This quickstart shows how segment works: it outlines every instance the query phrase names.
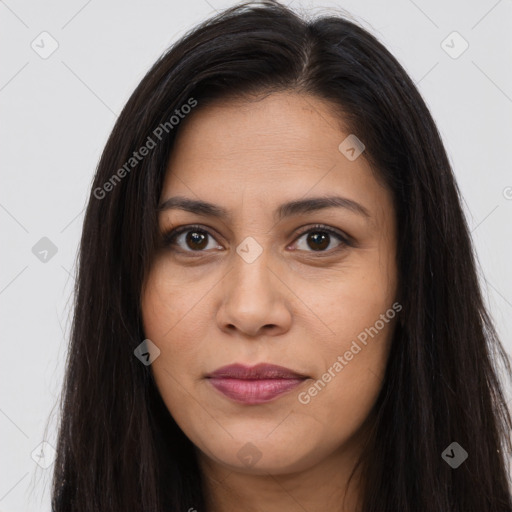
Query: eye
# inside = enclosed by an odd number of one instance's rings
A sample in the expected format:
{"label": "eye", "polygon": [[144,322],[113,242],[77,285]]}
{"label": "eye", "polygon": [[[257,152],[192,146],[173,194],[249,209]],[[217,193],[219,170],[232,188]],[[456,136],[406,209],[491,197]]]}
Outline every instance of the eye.
{"label": "eye", "polygon": [[[296,242],[301,240],[306,235],[308,235],[304,243],[300,244],[299,249],[306,252],[329,253],[342,249],[347,246],[354,246],[349,236],[323,225],[318,224],[304,229],[300,232]],[[180,251],[191,253],[198,253],[216,248],[214,243],[211,247],[208,238],[214,239],[214,237],[205,229],[197,225],[191,225],[178,228],[162,234],[162,243],[164,247],[178,246]],[[336,239],[339,243],[334,248],[328,249],[332,242],[332,238]],[[217,249],[222,249],[222,246],[217,246]]]}
{"label": "eye", "polygon": [[[321,252],[319,253],[331,252],[342,249],[346,246],[351,246],[350,237],[341,233],[336,230],[327,227],[323,225],[319,224],[305,228],[299,235],[298,242],[306,235],[308,235],[301,247],[299,245],[299,250],[306,250],[306,252]],[[340,243],[333,249],[326,250],[331,244],[332,238],[335,238]],[[307,251],[309,247],[312,251]]]}
{"label": "eye", "polygon": [[[163,234],[163,245],[166,247],[178,245],[183,252],[203,252],[203,249],[211,248],[213,247],[208,247],[208,239],[209,237],[213,239],[213,237],[210,233],[200,226],[196,226],[192,225],[179,228]],[[189,249],[183,249],[183,244],[184,242]]]}

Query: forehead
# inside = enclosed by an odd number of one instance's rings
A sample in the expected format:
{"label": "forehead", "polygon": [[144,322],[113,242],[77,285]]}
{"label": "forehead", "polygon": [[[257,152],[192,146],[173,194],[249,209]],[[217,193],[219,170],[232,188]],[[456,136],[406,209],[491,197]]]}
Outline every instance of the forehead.
{"label": "forehead", "polygon": [[[338,148],[349,134],[331,104],[313,96],[284,92],[248,100],[226,100],[201,108],[200,101],[197,108],[181,126],[169,161],[161,199],[165,200],[170,195],[179,194],[229,206],[231,197],[239,205],[241,193],[247,202],[256,197],[261,206],[261,200],[275,203],[307,196],[330,195],[334,192],[375,207],[384,201],[386,192],[376,180],[370,167],[363,156],[351,161]],[[359,134],[359,138],[364,140],[364,135]]]}
{"label": "forehead", "polygon": [[184,157],[198,161],[208,159],[220,160],[224,163],[239,162],[249,168],[252,162],[260,162],[260,171],[288,164],[300,165],[304,158],[308,159],[306,165],[314,161],[319,165],[325,165],[331,161],[340,141],[336,144],[342,133],[339,126],[341,121],[330,113],[332,106],[315,97],[283,92],[250,99],[227,99],[202,108],[200,103],[179,133],[171,160],[175,163],[182,163]]}

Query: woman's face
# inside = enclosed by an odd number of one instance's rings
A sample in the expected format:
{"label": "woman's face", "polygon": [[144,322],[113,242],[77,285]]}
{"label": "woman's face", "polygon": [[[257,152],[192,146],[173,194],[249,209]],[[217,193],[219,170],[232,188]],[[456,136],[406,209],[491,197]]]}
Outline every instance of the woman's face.
{"label": "woman's face", "polygon": [[[163,232],[187,226],[189,230],[175,236],[157,253],[143,290],[142,309],[145,334],[161,351],[150,367],[164,402],[181,429],[197,447],[201,458],[235,471],[278,474],[304,470],[337,453],[347,452],[355,441],[380,391],[397,312],[402,306],[394,304],[397,285],[395,257],[396,227],[391,193],[377,182],[352,137],[342,131],[330,105],[318,98],[290,93],[275,93],[258,101],[227,101],[195,111],[181,128],[168,167],[160,203],[176,198],[208,203],[211,207],[187,210],[174,203],[160,213],[159,224]],[[250,367],[263,363],[285,367],[289,372],[225,373],[211,377],[219,368],[234,364]],[[326,206],[322,201],[329,196],[341,198]],[[355,135],[364,143],[365,133]]]}

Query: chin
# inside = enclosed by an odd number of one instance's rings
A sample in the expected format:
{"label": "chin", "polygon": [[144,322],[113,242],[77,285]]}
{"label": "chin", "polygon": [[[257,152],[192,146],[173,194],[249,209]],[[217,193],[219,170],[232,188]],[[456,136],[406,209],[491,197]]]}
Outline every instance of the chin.
{"label": "chin", "polygon": [[302,443],[294,442],[286,445],[263,439],[259,441],[249,441],[245,442],[235,441],[229,446],[217,447],[204,455],[231,471],[256,475],[264,475],[271,474],[275,475],[288,474],[304,471],[321,461],[325,454],[323,449],[311,447],[298,453],[297,448]]}

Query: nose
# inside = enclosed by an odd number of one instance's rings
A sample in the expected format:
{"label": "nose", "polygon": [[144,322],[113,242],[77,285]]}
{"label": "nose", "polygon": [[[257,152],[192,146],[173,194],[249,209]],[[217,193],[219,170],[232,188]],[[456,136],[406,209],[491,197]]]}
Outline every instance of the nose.
{"label": "nose", "polygon": [[254,337],[265,335],[273,336],[285,333],[290,329],[292,316],[290,299],[293,294],[283,281],[276,264],[272,263],[267,255],[268,251],[264,250],[262,254],[254,261],[249,263],[237,254],[234,255],[232,267],[222,280],[217,289],[220,294],[220,305],[217,311],[217,322],[220,329],[231,334],[237,331],[247,336]]}

